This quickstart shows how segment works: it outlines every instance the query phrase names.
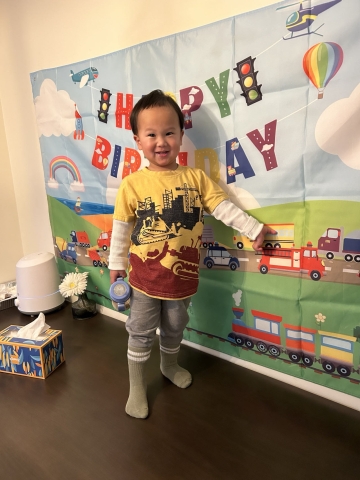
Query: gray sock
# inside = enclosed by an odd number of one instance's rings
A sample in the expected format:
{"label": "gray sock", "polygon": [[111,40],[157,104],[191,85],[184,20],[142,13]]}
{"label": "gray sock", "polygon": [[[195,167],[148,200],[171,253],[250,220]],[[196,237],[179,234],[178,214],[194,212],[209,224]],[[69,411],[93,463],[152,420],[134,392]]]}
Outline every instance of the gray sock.
{"label": "gray sock", "polygon": [[145,372],[146,363],[150,356],[151,350],[140,348],[128,347],[128,363],[129,373],[130,391],[125,410],[128,415],[137,418],[146,418],[148,415],[148,405],[146,392],[147,386]]}
{"label": "gray sock", "polygon": [[164,345],[160,345],[161,363],[160,367],[162,374],[178,387],[183,388],[187,388],[192,382],[192,378],[191,373],[179,366],[177,362],[177,358],[180,347],[170,348],[164,347]]}

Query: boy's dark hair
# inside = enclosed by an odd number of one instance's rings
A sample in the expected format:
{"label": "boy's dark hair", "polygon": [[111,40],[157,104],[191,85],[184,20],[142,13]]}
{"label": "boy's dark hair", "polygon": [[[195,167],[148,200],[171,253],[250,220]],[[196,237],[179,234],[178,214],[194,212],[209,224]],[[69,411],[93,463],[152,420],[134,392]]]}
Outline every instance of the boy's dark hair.
{"label": "boy's dark hair", "polygon": [[142,97],[135,105],[131,113],[130,118],[130,122],[132,131],[134,135],[138,135],[138,129],[137,122],[139,113],[144,110],[154,107],[161,107],[168,106],[173,107],[178,117],[181,130],[183,130],[184,126],[184,117],[182,112],[179,106],[175,100],[171,97],[165,94],[162,90],[157,89]]}

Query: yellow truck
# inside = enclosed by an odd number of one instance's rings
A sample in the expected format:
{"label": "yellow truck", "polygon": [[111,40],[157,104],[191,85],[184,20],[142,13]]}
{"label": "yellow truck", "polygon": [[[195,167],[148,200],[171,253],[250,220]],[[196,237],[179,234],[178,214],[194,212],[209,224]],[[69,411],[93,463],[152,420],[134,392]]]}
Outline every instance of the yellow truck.
{"label": "yellow truck", "polygon": [[[278,232],[275,234],[267,234],[263,243],[263,247],[274,248],[279,248],[294,247],[294,223],[270,224],[265,224]],[[251,249],[253,242],[246,237],[240,234],[236,231],[234,231],[233,241],[234,245],[236,245],[238,249]]]}

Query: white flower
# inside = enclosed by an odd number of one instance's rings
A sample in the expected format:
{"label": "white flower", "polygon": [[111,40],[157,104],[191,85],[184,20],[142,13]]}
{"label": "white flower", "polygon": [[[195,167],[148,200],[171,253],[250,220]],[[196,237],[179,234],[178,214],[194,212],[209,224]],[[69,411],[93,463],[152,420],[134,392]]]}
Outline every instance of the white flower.
{"label": "white flower", "polygon": [[316,321],[316,323],[320,324],[324,322],[325,322],[326,316],[321,313],[315,315]]}
{"label": "white flower", "polygon": [[69,297],[75,295],[81,295],[85,291],[87,284],[87,279],[88,271],[83,273],[68,273],[63,280],[59,287],[60,293],[65,297]]}

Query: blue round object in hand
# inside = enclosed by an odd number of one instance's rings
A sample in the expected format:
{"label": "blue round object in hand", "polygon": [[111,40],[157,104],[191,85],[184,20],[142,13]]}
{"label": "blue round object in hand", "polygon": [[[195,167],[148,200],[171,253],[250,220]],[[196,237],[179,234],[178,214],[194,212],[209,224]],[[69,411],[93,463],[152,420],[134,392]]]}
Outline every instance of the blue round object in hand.
{"label": "blue round object in hand", "polygon": [[119,277],[110,287],[109,293],[115,309],[117,309],[119,312],[127,310],[130,306],[131,287],[125,282],[123,278]]}

